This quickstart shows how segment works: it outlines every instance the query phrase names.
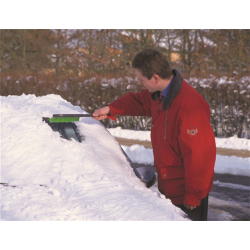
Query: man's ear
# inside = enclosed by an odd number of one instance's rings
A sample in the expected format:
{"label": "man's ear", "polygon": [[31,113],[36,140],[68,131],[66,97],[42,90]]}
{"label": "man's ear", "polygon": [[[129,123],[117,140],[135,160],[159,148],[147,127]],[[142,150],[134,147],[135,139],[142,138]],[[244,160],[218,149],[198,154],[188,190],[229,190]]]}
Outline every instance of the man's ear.
{"label": "man's ear", "polygon": [[153,78],[154,79],[156,84],[159,82],[159,77],[156,73],[155,75],[154,73]]}

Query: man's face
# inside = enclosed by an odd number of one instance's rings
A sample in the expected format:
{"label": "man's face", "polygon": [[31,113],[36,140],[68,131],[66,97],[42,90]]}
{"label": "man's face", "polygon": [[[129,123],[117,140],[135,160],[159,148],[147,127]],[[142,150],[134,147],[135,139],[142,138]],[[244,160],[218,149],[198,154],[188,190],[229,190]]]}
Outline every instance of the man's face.
{"label": "man's face", "polygon": [[147,77],[143,76],[140,70],[139,69],[135,69],[136,74],[138,81],[138,83],[144,85],[148,90],[148,91],[152,93],[158,90],[157,88],[158,86],[156,84],[156,80],[155,82],[154,76],[149,80],[148,81]]}

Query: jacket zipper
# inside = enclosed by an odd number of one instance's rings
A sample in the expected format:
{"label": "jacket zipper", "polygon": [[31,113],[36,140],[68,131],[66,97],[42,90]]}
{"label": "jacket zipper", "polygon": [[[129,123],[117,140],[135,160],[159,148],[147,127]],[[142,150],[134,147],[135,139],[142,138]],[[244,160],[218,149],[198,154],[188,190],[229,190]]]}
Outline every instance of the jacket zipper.
{"label": "jacket zipper", "polygon": [[[161,96],[157,99],[159,99],[159,103],[157,103],[153,106],[155,106],[155,114],[157,114],[157,108],[160,110],[161,110],[161,108],[162,96]],[[151,123],[151,127],[153,127],[153,123],[156,118],[155,116],[154,120],[152,117]],[[157,116],[159,115],[155,115]]]}
{"label": "jacket zipper", "polygon": [[[166,138],[166,133],[168,121],[168,108],[167,110],[166,117],[165,126],[164,137],[164,141]],[[162,96],[160,96],[159,100],[159,104],[160,104],[161,104],[162,98]],[[155,110],[157,113],[157,108],[156,109],[157,105],[155,105]],[[153,120],[152,123],[151,127],[153,127]],[[160,105],[158,107],[159,109]]]}
{"label": "jacket zipper", "polygon": [[168,108],[167,110],[166,117],[165,126],[164,137],[164,141],[166,138],[166,133],[168,121]]}

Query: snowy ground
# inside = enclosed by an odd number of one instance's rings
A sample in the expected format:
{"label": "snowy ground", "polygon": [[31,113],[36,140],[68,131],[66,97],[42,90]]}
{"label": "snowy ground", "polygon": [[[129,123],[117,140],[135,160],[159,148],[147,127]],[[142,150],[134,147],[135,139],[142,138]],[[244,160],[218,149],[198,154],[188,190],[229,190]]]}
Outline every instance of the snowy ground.
{"label": "snowy ground", "polygon": [[85,113],[79,107],[75,107],[57,95],[51,95],[40,97],[32,95],[1,97],[1,183],[7,183],[13,187],[0,185],[1,193],[1,221],[7,221],[86,221],[159,221],[184,220],[182,211],[174,206],[170,201],[157,193],[145,187],[134,174],[115,139],[105,129],[101,123],[91,118],[83,118],[77,124],[81,134],[85,136],[85,141],[81,143],[66,140],[61,138],[58,132],[54,132],[46,123],[42,121],[42,117],[51,117],[56,113]]}
{"label": "snowy ground", "polygon": [[[232,137],[228,138],[216,138],[216,147],[220,148],[224,148],[242,150],[250,150],[250,140],[242,138]],[[118,128],[110,128],[108,129],[111,134],[115,137],[117,137],[129,139],[146,141],[150,141],[150,131],[136,131],[124,129],[121,129],[121,127],[116,127]]]}
{"label": "snowy ground", "polygon": [[[234,156],[226,156],[216,155],[215,173],[220,173],[238,175],[250,176],[250,158],[242,158]],[[122,145],[123,148],[133,162],[145,164],[154,164],[152,149],[146,148],[140,145],[126,146]],[[241,139],[234,137],[229,138],[216,138],[216,146],[220,148],[225,148],[243,150],[250,150],[250,140],[245,139]],[[112,128],[108,129],[113,136],[128,139],[139,140],[143,140],[150,141],[150,131],[135,131],[122,129],[120,127],[116,128]]]}

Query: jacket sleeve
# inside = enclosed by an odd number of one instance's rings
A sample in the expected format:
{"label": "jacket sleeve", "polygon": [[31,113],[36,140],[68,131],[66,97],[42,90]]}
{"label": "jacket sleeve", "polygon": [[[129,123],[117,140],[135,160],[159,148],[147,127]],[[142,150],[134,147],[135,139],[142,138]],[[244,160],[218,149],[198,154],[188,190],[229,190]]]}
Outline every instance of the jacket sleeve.
{"label": "jacket sleeve", "polygon": [[113,116],[117,115],[126,116],[151,116],[151,95],[149,91],[147,90],[143,90],[139,93],[129,93],[125,95],[122,96],[115,101],[109,104],[110,110],[110,115]]}
{"label": "jacket sleeve", "polygon": [[210,124],[210,110],[208,104],[206,103],[203,105],[195,105],[191,107],[187,104],[182,111],[179,126],[179,142],[181,153],[182,153],[185,171],[185,192],[184,203],[194,206],[199,206],[201,199],[205,198],[209,189],[213,183],[214,168],[216,155],[216,147],[214,134]]}

